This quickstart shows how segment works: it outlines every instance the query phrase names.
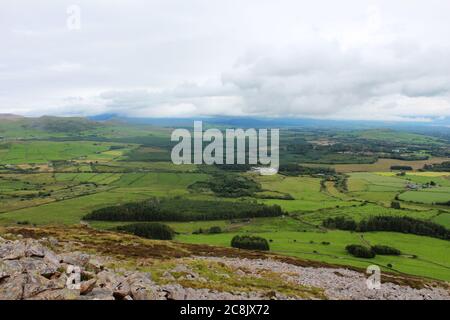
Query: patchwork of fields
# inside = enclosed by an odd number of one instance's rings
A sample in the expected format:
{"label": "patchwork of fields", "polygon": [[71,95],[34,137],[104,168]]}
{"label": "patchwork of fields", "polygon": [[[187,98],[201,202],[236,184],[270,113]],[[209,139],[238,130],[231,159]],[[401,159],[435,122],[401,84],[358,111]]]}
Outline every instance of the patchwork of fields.
{"label": "patchwork of fields", "polygon": [[[375,163],[328,164],[337,171],[333,177],[317,174],[294,176],[262,176],[247,172],[236,172],[193,165],[176,166],[167,160],[168,150],[164,144],[168,129],[149,130],[138,127],[128,131],[121,125],[88,130],[79,136],[89,137],[94,133],[106,141],[91,141],[87,138],[79,141],[9,140],[0,144],[0,224],[79,224],[86,215],[97,209],[150,199],[208,200],[219,205],[223,201],[277,205],[285,212],[282,216],[274,217],[196,221],[164,221],[176,232],[175,241],[228,246],[235,235],[257,235],[268,239],[273,252],[307,259],[360,267],[376,264],[387,270],[450,281],[450,245],[448,241],[419,235],[390,232],[357,232],[330,230],[323,227],[323,222],[330,218],[345,218],[359,222],[374,216],[408,217],[433,222],[450,229],[450,207],[444,204],[450,201],[450,172],[428,172],[416,171],[426,164],[440,163],[448,159],[434,156],[428,160],[410,161],[379,158]],[[210,190],[199,191],[190,187],[197,183],[221,179],[224,175],[244,177],[254,182],[258,189],[253,195],[225,197]],[[385,244],[400,249],[403,254],[399,256],[378,256],[373,259],[355,258],[345,251],[346,244]],[[92,228],[113,229],[136,221],[88,221]],[[415,170],[404,173],[389,170],[392,165],[409,165]],[[367,133],[366,139],[385,137],[386,133]],[[326,155],[334,161],[345,161],[346,155]],[[425,137],[422,142],[440,144],[434,139]],[[217,234],[207,233],[213,227],[219,227]],[[410,135],[401,135],[399,142],[410,139]],[[52,138],[65,138],[55,133]],[[285,158],[296,159],[292,154]],[[28,133],[36,135],[35,130]]]}

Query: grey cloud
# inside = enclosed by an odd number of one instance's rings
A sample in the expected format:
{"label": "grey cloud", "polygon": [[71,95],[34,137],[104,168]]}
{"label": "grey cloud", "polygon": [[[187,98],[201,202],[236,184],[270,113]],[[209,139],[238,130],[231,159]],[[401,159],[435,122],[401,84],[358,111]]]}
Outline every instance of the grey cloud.
{"label": "grey cloud", "polygon": [[61,115],[70,114],[86,115],[107,112],[136,116],[238,115],[287,116],[323,118],[392,119],[428,118],[450,116],[450,3],[442,1],[401,0],[397,1],[379,0],[306,1],[294,0],[202,1],[162,0],[115,2],[103,0],[80,0],[82,27],[80,31],[68,31],[65,25],[67,6],[74,4],[68,0],[18,1],[0,4],[0,37],[4,50],[0,50],[0,112],[12,112],[37,115],[48,113]]}

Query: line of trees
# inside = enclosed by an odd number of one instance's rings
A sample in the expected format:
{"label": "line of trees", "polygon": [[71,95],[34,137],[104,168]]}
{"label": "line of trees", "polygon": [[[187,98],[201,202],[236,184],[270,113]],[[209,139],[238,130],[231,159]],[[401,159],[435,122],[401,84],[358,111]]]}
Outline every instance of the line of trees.
{"label": "line of trees", "polygon": [[84,217],[85,220],[116,221],[193,221],[237,219],[244,218],[269,217],[280,216],[284,214],[281,208],[277,205],[270,206],[253,202],[235,201],[196,200],[177,198],[161,198],[163,199],[152,198],[152,199],[140,202],[128,203],[121,205],[102,208],[93,211]]}
{"label": "line of trees", "polygon": [[369,247],[357,244],[346,245],[346,251],[350,254],[356,257],[363,258],[373,258],[377,255],[392,255],[396,256],[401,255],[401,251],[395,248],[389,246],[383,245],[377,245]]}
{"label": "line of trees", "polygon": [[445,172],[450,172],[450,161],[446,161],[439,164],[426,164],[423,169],[426,171],[430,171]]}
{"label": "line of trees", "polygon": [[366,247],[361,245],[351,244],[352,245],[347,245],[346,248],[345,248],[348,253],[356,257],[365,258],[374,258],[376,255],[371,248]]}
{"label": "line of trees", "polygon": [[395,248],[389,246],[383,245],[376,245],[371,247],[372,251],[377,254],[382,255],[392,255],[396,256],[401,255],[401,251]]}
{"label": "line of trees", "polygon": [[172,240],[175,233],[173,229],[168,226],[164,224],[158,223],[134,223],[136,224],[131,224],[117,227],[118,230],[136,235],[142,237],[150,239],[165,240]]}
{"label": "line of trees", "polygon": [[383,231],[398,232],[432,237],[446,240],[450,240],[450,231],[443,226],[429,221],[421,220],[408,217],[392,216],[374,216],[362,221],[358,223],[354,220],[341,217],[333,218],[329,218],[323,221],[323,226],[327,228],[334,229],[363,232],[378,231]]}
{"label": "line of trees", "polygon": [[402,165],[393,165],[389,168],[392,170],[397,171],[411,171],[414,169],[410,166]]}
{"label": "line of trees", "polygon": [[331,168],[323,167],[307,167],[299,165],[295,163],[289,163],[285,164],[281,164],[279,168],[279,172],[284,175],[288,176],[311,175],[316,175],[320,174],[325,175],[332,175],[336,174],[335,170]]}

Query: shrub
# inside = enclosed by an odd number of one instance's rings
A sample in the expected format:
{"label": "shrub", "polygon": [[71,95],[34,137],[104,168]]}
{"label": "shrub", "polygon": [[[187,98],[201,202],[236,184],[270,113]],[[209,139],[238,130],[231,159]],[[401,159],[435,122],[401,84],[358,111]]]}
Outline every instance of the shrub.
{"label": "shrub", "polygon": [[414,169],[410,166],[396,165],[394,165],[390,167],[391,170],[398,171],[411,171]]}
{"label": "shrub", "polygon": [[209,229],[209,233],[214,234],[222,233],[222,230],[220,226],[213,226]]}
{"label": "shrub", "polygon": [[236,235],[231,241],[231,246],[235,248],[253,250],[259,250],[266,251],[270,250],[268,241],[265,239],[260,237],[254,236],[242,236]]}
{"label": "shrub", "polygon": [[117,229],[120,231],[122,231],[134,234],[134,235],[150,239],[167,240],[172,240],[174,235],[174,231],[168,226],[160,223],[134,223],[136,224],[131,224],[123,226],[119,226]]}
{"label": "shrub", "polygon": [[366,246],[351,244],[353,245],[350,245],[346,246],[346,251],[352,255],[356,257],[363,258],[374,258],[376,255],[374,251],[370,248],[364,247]]}
{"label": "shrub", "polygon": [[335,218],[329,218],[323,221],[323,226],[330,229],[337,229],[342,230],[355,231],[357,228],[357,224],[354,220],[343,218],[345,217],[337,217]]}
{"label": "shrub", "polygon": [[401,209],[401,206],[399,202],[397,201],[392,201],[391,204],[391,208],[396,209]]}
{"label": "shrub", "polygon": [[383,245],[374,245],[376,246],[372,246],[372,251],[380,255],[401,255],[401,251],[395,248]]}

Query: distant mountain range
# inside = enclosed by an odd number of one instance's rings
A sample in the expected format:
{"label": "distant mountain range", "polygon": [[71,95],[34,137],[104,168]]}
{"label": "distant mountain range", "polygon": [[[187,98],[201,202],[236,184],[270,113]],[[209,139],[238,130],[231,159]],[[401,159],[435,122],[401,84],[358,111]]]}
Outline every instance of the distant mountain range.
{"label": "distant mountain range", "polygon": [[435,120],[431,122],[415,121],[371,121],[349,120],[327,120],[313,119],[291,118],[274,118],[252,117],[201,117],[179,118],[145,118],[125,117],[115,114],[107,113],[89,117],[89,119],[96,121],[109,121],[113,120],[139,124],[147,124],[163,126],[192,126],[193,121],[197,120],[201,120],[210,125],[216,125],[247,128],[250,127],[259,128],[263,127],[267,128],[274,127],[302,127],[352,129],[383,128],[402,129],[427,129],[446,128],[450,129],[450,118]]}
{"label": "distant mountain range", "polygon": [[0,120],[6,121],[33,120],[46,123],[55,121],[58,122],[62,121],[81,122],[85,125],[89,122],[87,120],[99,122],[114,121],[136,124],[145,124],[158,126],[175,127],[192,126],[194,120],[202,120],[208,126],[221,126],[251,128],[296,127],[322,128],[355,129],[385,128],[425,132],[438,130],[441,131],[450,131],[450,118],[439,119],[429,122],[418,122],[372,121],[344,120],[328,120],[312,119],[290,118],[239,117],[224,117],[220,116],[212,117],[168,118],[148,118],[126,117],[111,113],[101,114],[84,118],[82,117],[62,117],[46,116],[31,118],[8,113],[0,113]]}

